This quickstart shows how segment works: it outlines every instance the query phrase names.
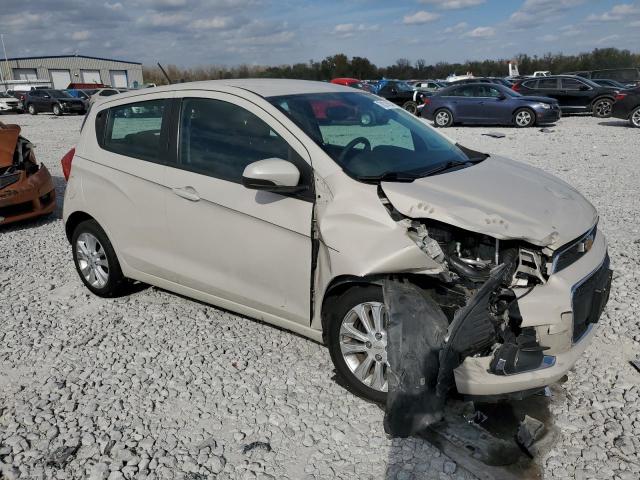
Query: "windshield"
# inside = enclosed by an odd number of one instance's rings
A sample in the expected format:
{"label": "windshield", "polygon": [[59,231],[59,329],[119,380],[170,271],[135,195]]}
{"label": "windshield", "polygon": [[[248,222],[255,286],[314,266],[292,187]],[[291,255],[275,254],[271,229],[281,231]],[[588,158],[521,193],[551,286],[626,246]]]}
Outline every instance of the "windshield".
{"label": "windshield", "polygon": [[396,85],[397,89],[401,91],[413,91],[414,89],[408,83],[404,82],[397,82]]}
{"label": "windshield", "polygon": [[317,93],[272,97],[267,99],[306,132],[348,175],[363,181],[395,180],[402,181],[429,175],[447,164],[464,164],[479,158],[472,159],[460,148],[438,133],[421,120],[392,103],[373,95],[359,92],[347,93]]}
{"label": "windshield", "polygon": [[0,98],[14,98],[12,97],[6,93],[4,92],[0,92]]}
{"label": "windshield", "polygon": [[69,93],[59,90],[47,90],[46,93],[52,97],[55,98],[67,98],[72,96],[68,94]]}

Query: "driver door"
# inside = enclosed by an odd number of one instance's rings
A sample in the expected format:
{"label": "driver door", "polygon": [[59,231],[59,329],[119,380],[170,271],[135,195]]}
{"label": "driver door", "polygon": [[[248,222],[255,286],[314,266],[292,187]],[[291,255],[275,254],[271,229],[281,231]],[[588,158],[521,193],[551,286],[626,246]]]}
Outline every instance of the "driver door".
{"label": "driver door", "polygon": [[[167,169],[167,222],[174,255],[169,259],[175,282],[220,299],[219,304],[232,310],[246,311],[246,306],[253,310],[253,316],[264,319],[263,312],[309,326],[310,321],[311,243],[312,216],[314,195],[310,157],[303,144],[278,122],[256,105],[235,95],[216,92],[179,91],[178,165]],[[248,189],[242,185],[242,173],[248,164],[267,158],[280,158],[294,163],[301,172],[301,181],[309,187],[305,192],[288,195]]]}

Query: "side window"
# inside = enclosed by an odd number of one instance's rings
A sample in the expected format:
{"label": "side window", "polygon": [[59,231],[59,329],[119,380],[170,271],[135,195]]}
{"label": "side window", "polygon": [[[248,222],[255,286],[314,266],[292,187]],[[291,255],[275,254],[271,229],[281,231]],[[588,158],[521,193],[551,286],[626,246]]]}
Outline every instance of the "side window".
{"label": "side window", "polygon": [[557,79],[540,79],[539,81],[538,79],[538,84],[537,88],[540,89],[556,89],[557,87]]}
{"label": "side window", "polygon": [[160,99],[117,106],[108,109],[106,119],[104,110],[98,114],[96,120],[96,131],[100,140],[102,128],[104,124],[104,133],[101,144],[103,148],[118,154],[154,162],[162,163],[161,141],[160,140],[164,114],[168,107],[168,100]]}
{"label": "side window", "polygon": [[457,89],[454,94],[455,96],[470,97],[475,97],[476,95],[474,86],[465,86]]}
{"label": "side window", "polygon": [[290,161],[300,168],[303,161],[288,144],[285,140],[275,133],[266,123],[250,112],[234,104],[218,100],[198,98],[186,98],[182,104],[180,126],[180,164],[182,168],[232,182],[241,183],[243,171],[247,165],[256,161],[271,158],[278,158]]}
{"label": "side window", "polygon": [[532,80],[530,81],[526,81],[522,83],[523,86],[527,88],[534,89],[538,88],[538,80]]}
{"label": "side window", "polygon": [[563,78],[562,80],[561,78],[562,89],[576,91],[580,90],[582,86],[586,85],[575,79]]}

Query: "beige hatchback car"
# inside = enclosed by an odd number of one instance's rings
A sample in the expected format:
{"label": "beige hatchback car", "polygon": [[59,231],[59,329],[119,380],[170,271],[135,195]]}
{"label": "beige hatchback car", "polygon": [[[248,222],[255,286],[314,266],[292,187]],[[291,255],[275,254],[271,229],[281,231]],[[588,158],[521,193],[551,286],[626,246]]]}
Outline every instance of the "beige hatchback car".
{"label": "beige hatchback car", "polygon": [[[94,294],[106,297],[123,294],[134,279],[274,324],[328,345],[335,368],[354,392],[379,402],[387,398],[389,370],[387,328],[390,319],[382,285],[391,278],[408,282],[435,301],[450,324],[501,265],[508,272],[492,289],[487,306],[481,313],[492,327],[459,351],[449,375],[459,393],[478,396],[533,392],[563,377],[593,338],[595,325],[607,301],[611,277],[605,237],[597,228],[598,213],[582,195],[559,179],[522,163],[473,151],[451,141],[423,121],[375,95],[334,84],[291,80],[253,79],[187,83],[126,93],[97,102],[87,115],[77,147],[62,162],[68,181],[64,204],[66,231],[80,278]],[[431,322],[428,312],[414,312],[425,322]]]}

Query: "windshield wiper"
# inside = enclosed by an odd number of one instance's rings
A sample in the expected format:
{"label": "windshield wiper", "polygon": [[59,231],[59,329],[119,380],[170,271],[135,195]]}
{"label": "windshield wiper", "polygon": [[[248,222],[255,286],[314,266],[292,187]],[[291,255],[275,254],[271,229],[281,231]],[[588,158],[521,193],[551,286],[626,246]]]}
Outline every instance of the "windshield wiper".
{"label": "windshield wiper", "polygon": [[431,169],[421,173],[420,177],[424,177],[432,175],[446,171],[456,167],[467,167],[480,162],[486,158],[476,158],[463,161],[458,160],[448,161],[441,164]]}
{"label": "windshield wiper", "polygon": [[397,182],[413,182],[418,176],[400,172],[394,172],[388,171],[379,175],[369,176],[358,176],[357,178],[362,181],[367,182],[380,182],[384,181]]}

